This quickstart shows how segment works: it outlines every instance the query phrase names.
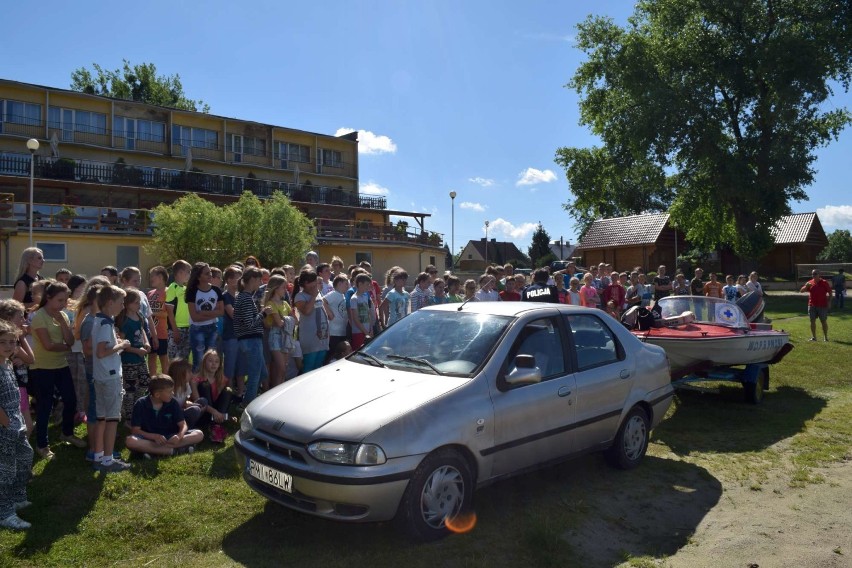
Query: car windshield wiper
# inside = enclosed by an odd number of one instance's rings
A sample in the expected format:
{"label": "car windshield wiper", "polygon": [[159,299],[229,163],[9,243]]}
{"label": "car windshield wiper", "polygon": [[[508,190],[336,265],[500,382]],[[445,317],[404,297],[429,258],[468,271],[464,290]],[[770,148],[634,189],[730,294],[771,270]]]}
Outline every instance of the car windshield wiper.
{"label": "car windshield wiper", "polygon": [[386,366],[379,359],[372,355],[368,353],[358,351],[354,355],[363,357],[364,358],[371,362],[372,365],[382,367],[384,368]]}
{"label": "car windshield wiper", "polygon": [[437,374],[442,374],[435,366],[425,359],[407,356],[395,355],[388,355],[387,358],[389,359],[402,360],[408,362],[414,363],[423,366],[427,366]]}

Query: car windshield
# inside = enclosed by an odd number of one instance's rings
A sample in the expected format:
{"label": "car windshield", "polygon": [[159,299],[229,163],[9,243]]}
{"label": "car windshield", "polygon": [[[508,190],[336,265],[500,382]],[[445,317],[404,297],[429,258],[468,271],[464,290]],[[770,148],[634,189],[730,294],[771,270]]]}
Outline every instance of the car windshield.
{"label": "car windshield", "polygon": [[374,366],[378,363],[388,367],[414,372],[458,376],[472,376],[485,362],[511,321],[512,317],[481,314],[425,310],[419,310],[397,322],[348,359],[355,362]]}
{"label": "car windshield", "polygon": [[706,323],[711,323],[728,327],[743,328],[749,328],[749,323],[741,308],[735,304],[719,298],[695,296],[670,296],[659,300],[662,318],[667,318],[681,316],[685,312],[692,312],[695,316],[695,321]]}

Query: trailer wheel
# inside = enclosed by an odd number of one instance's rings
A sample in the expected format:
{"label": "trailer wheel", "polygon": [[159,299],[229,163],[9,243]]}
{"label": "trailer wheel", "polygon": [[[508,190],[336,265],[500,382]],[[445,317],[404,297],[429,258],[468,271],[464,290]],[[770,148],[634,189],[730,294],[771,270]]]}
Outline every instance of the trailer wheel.
{"label": "trailer wheel", "polygon": [[764,390],[768,387],[769,378],[768,369],[764,368],[759,371],[755,381],[753,382],[748,382],[744,381],[743,384],[745,395],[745,400],[747,403],[756,405],[762,402],[764,394]]}

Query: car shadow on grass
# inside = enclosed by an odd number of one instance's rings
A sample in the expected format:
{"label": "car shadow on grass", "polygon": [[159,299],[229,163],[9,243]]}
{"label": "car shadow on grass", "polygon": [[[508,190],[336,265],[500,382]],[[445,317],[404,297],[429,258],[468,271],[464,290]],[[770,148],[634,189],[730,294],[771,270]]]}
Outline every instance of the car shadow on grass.
{"label": "car shadow on grass", "polygon": [[413,544],[390,523],[350,524],[327,521],[267,503],[263,511],[226,535],[222,544],[223,552],[236,562],[253,566],[303,564],[330,566],[346,566],[364,563],[373,566],[561,566],[574,565],[593,566],[618,564],[625,556],[670,555],[683,547],[709,510],[719,501],[722,485],[701,467],[681,461],[647,457],[638,469],[626,472],[610,468],[599,455],[589,455],[570,462],[489,485],[476,493],[473,506],[478,519],[472,532],[452,536],[432,544]]}
{"label": "car shadow on grass", "polygon": [[665,444],[678,455],[709,451],[724,453],[729,452],[733,453],[763,450],[804,430],[806,422],[812,419],[824,409],[827,403],[825,399],[814,396],[803,389],[786,386],[765,393],[761,404],[755,405],[744,403],[742,386],[721,385],[718,391],[677,391],[676,410],[654,430],[654,438]]}

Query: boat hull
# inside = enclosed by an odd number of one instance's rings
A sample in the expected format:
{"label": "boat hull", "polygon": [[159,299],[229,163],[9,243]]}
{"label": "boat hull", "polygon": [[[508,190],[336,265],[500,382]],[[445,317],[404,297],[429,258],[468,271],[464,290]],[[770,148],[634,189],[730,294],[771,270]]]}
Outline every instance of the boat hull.
{"label": "boat hull", "polygon": [[670,330],[665,330],[661,333],[656,330],[633,333],[643,341],[662,347],[666,352],[670,362],[673,377],[711,367],[742,365],[772,362],[789,341],[789,334],[782,331],[754,332],[750,333],[712,334],[708,332],[702,332],[676,335]]}

